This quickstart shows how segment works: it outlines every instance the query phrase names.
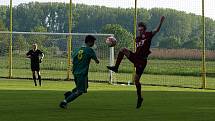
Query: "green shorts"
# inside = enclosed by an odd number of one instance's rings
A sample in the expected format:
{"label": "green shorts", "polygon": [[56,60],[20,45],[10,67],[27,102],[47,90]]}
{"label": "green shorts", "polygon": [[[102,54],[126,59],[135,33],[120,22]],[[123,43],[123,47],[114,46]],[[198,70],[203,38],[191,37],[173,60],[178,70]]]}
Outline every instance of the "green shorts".
{"label": "green shorts", "polygon": [[76,90],[81,91],[79,92],[86,93],[87,92],[88,84],[88,76],[86,75],[78,74],[74,74],[74,79],[76,86]]}

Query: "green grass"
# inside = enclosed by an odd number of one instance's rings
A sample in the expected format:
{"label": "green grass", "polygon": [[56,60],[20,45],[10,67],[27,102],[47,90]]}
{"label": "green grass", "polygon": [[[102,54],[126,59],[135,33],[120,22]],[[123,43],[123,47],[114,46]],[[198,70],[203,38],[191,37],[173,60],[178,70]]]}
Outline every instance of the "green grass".
{"label": "green grass", "polygon": [[145,102],[140,110],[135,109],[136,99],[135,86],[130,86],[112,85],[91,83],[87,94],[82,95],[82,96],[69,105],[68,109],[65,110],[58,107],[59,102],[63,99],[63,92],[70,90],[74,87],[73,82],[53,81],[44,81],[44,87],[34,87],[32,81],[28,80],[6,80],[0,79],[0,115],[1,121],[72,121],[214,121],[215,107],[214,109],[215,101],[214,90],[205,90],[161,87],[151,86],[143,86]]}
{"label": "green grass", "polygon": [[[192,87],[197,88],[201,88],[202,84],[200,75],[201,69],[200,64],[201,66],[201,61],[197,60],[161,60],[153,59],[148,61],[148,64],[142,77],[141,82],[144,84],[162,85],[175,86]],[[67,70],[66,63],[67,62],[66,58],[59,58],[55,57],[51,58],[50,57],[46,57],[41,65],[42,78],[61,79],[66,79],[67,75],[66,68]],[[31,78],[30,63],[29,59],[26,59],[24,56],[22,57],[15,56],[13,59],[13,76],[21,78]],[[108,65],[108,60],[101,60],[101,63],[98,65],[92,62],[90,66],[89,77],[90,80],[96,80],[109,81],[109,76],[108,71],[105,66]],[[113,81],[120,82],[127,82],[132,80],[133,66],[126,58],[120,66],[119,70],[119,74],[114,74]],[[215,89],[215,80],[214,76],[215,68],[215,61],[207,61],[207,72],[212,73],[207,78],[207,87]],[[1,61],[0,62],[0,77],[8,77],[8,71],[7,66],[8,62],[6,57],[0,57]]]}

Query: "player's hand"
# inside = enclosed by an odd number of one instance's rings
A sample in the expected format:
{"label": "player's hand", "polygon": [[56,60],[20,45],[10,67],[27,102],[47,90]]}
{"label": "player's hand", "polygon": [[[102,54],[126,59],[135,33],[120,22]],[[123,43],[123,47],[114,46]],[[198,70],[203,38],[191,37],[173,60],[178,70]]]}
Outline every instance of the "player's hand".
{"label": "player's hand", "polygon": [[31,55],[28,55],[25,57],[30,58],[31,58]]}
{"label": "player's hand", "polygon": [[163,15],[160,20],[162,23],[165,19],[165,17]]}
{"label": "player's hand", "polygon": [[99,64],[99,60],[98,59],[94,61],[97,62],[95,63]]}

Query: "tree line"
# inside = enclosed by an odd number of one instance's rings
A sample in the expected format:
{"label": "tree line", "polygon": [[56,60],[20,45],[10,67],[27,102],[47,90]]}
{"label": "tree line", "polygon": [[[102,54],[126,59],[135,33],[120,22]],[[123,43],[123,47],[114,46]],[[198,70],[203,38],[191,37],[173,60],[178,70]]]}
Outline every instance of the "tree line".
{"label": "tree line", "polygon": [[[145,22],[149,30],[153,30],[157,25],[161,16],[163,15],[167,18],[161,29],[160,33],[153,39],[152,46],[162,48],[179,48],[200,49],[201,45],[202,29],[201,16],[172,9],[156,8],[149,9],[139,8],[138,11],[138,16],[137,20]],[[72,11],[72,27],[73,25],[72,32],[91,33],[113,33],[117,38],[119,42],[117,48],[123,46],[131,48],[133,47],[133,23],[134,23],[133,19],[134,9],[132,8],[113,8],[102,6],[89,5],[81,4],[73,4]],[[32,2],[28,3],[23,3],[13,7],[13,31],[22,31],[51,32],[68,32],[69,8],[69,4],[63,3],[47,3]],[[215,48],[215,20],[206,17],[206,48],[214,50]],[[22,48],[26,43],[29,44],[33,41],[39,42],[43,47],[47,49],[47,43],[52,43],[51,38],[47,38],[46,36],[34,37],[31,39],[25,36],[21,35],[13,38],[18,38],[17,41],[20,46],[16,45],[16,48]],[[10,15],[9,6],[0,6],[0,31],[5,31],[9,30],[10,22],[9,17]],[[4,49],[2,48],[7,46],[6,38],[0,35],[0,44],[1,48],[0,51],[2,54]],[[61,45],[57,48],[59,49]],[[50,40],[50,42],[46,41]]]}

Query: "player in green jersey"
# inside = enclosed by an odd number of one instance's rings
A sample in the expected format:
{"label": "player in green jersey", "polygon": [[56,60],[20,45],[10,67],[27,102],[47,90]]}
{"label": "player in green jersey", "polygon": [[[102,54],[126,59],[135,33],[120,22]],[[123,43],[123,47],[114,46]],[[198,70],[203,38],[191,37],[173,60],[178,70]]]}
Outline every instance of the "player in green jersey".
{"label": "player in green jersey", "polygon": [[72,54],[73,65],[72,72],[73,70],[74,79],[76,86],[72,91],[69,91],[64,94],[65,98],[60,104],[59,106],[62,108],[66,108],[68,103],[71,102],[84,93],[88,92],[87,91],[88,85],[88,73],[90,61],[92,58],[98,65],[99,61],[93,49],[91,48],[94,44],[96,39],[95,37],[91,35],[87,35],[85,39],[85,42],[86,46],[78,48],[79,49],[74,50]]}

